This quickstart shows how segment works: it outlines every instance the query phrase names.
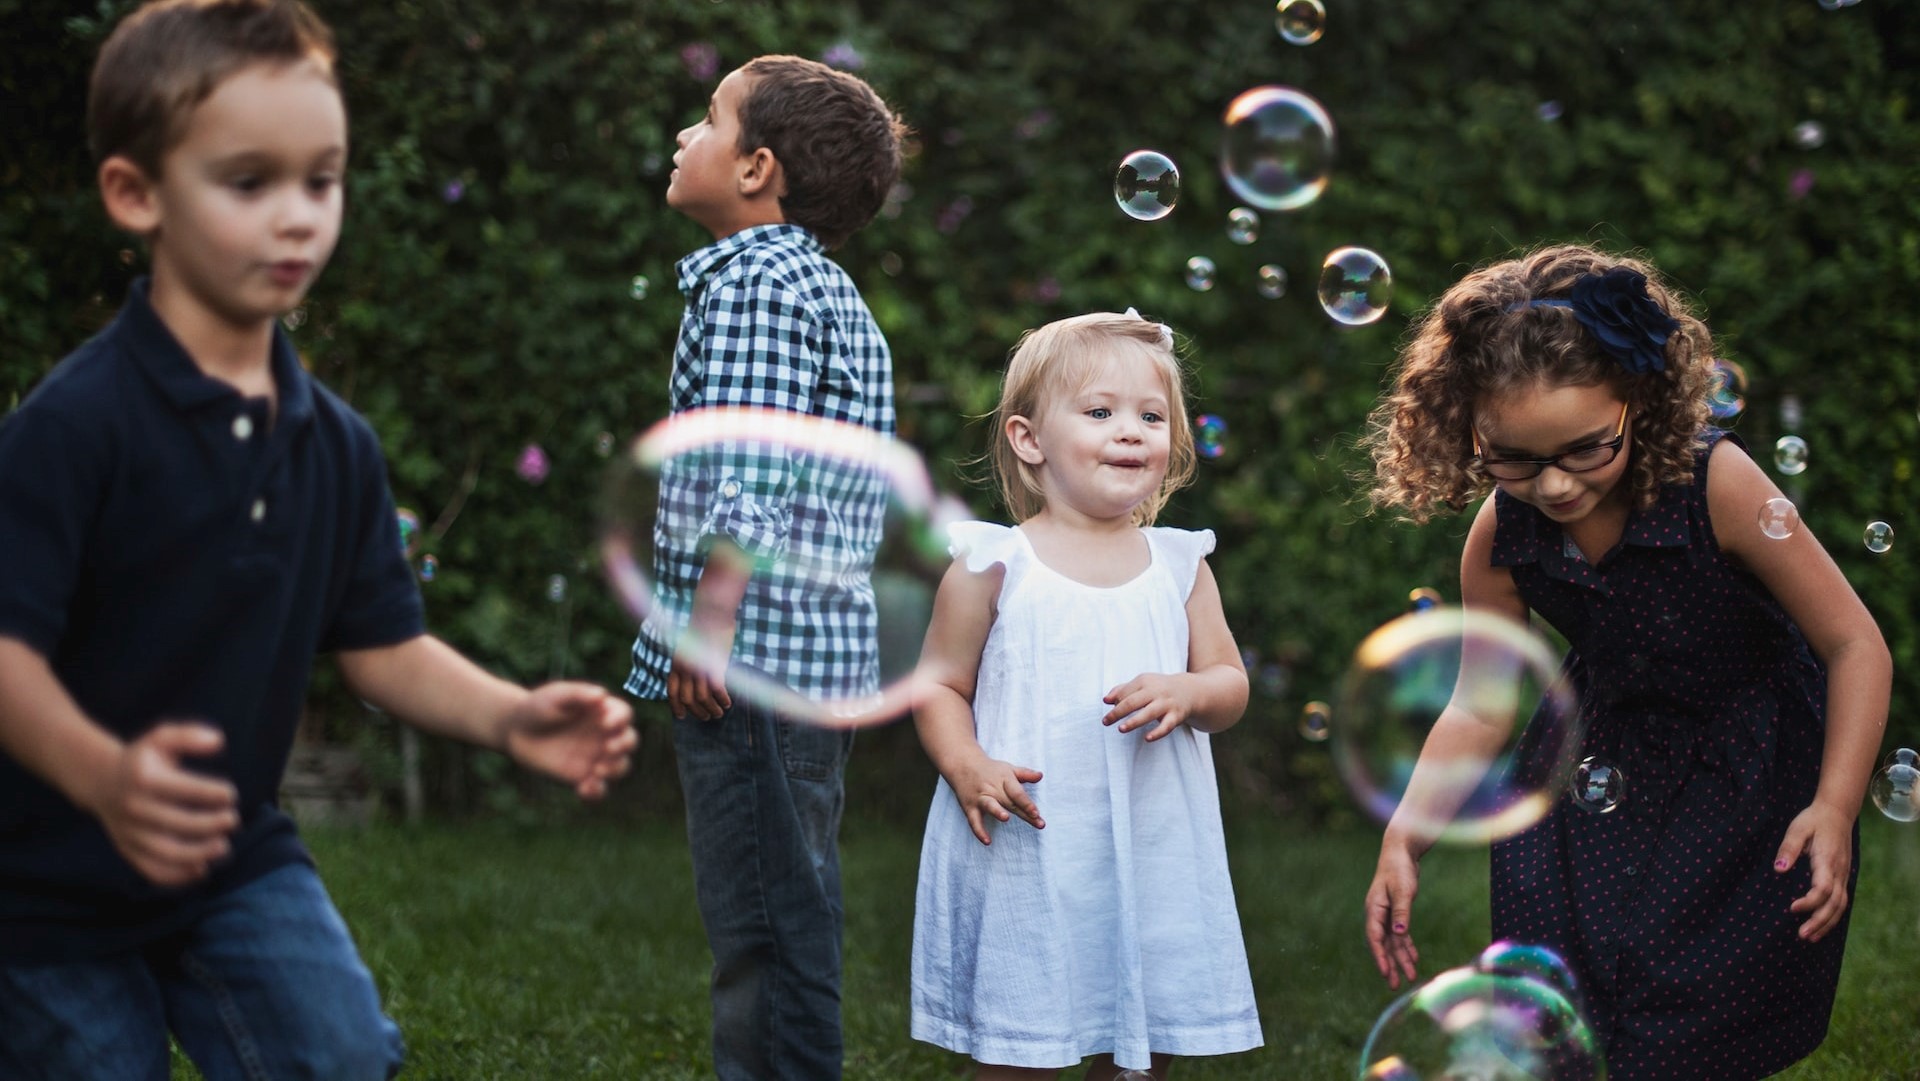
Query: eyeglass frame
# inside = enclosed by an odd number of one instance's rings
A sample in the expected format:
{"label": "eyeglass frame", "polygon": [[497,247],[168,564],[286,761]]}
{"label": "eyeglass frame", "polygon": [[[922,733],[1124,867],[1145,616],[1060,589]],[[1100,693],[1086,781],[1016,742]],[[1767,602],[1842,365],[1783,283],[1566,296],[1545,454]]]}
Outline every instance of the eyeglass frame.
{"label": "eyeglass frame", "polygon": [[[1623,402],[1615,434],[1611,439],[1544,458],[1502,458],[1489,460],[1483,454],[1476,427],[1469,425],[1474,453],[1470,464],[1492,479],[1514,481],[1536,479],[1549,465],[1571,475],[1603,469],[1618,459],[1626,438],[1625,424],[1630,408],[1630,402]],[[1570,468],[1561,463],[1563,458],[1588,453],[1605,448],[1611,452],[1605,460],[1589,466]],[[1486,467],[1490,464],[1501,466],[1533,466],[1532,472],[1519,476],[1499,476]]]}

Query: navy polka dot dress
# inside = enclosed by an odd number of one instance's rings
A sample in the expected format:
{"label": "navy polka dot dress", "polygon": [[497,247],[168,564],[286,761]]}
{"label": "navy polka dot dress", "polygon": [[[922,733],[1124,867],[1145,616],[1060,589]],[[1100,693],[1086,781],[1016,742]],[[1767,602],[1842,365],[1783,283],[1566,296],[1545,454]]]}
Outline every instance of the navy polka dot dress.
{"label": "navy polka dot dress", "polygon": [[[1654,507],[1632,513],[1620,544],[1591,566],[1554,523],[1534,508],[1498,492],[1493,564],[1509,567],[1524,602],[1569,639],[1568,664],[1587,728],[1580,755],[1608,759],[1624,776],[1623,796],[1614,811],[1598,814],[1575,806],[1564,791],[1540,824],[1493,846],[1491,891],[1493,936],[1555,947],[1578,972],[1613,1081],[1758,1078],[1779,1071],[1815,1049],[1825,1036],[1844,950],[1846,919],[1817,944],[1800,941],[1790,903],[1811,888],[1807,859],[1783,874],[1771,867],[1788,825],[1815,795],[1823,746],[1825,674],[1799,631],[1759,580],[1730,561],[1717,547],[1706,501],[1706,452],[1700,453],[1692,485],[1668,485]],[[1518,769],[1547,767],[1523,743]]]}

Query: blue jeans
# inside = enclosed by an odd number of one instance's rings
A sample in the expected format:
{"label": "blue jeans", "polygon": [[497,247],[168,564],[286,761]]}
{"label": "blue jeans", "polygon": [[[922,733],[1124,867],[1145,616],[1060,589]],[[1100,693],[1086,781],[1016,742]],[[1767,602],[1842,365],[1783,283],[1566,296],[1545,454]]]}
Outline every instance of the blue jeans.
{"label": "blue jeans", "polygon": [[746,702],[736,692],[731,709],[716,720],[679,719],[673,724],[677,766],[685,801],[697,899],[714,962],[711,981],[715,1072],[722,1081],[828,1081],[841,1077],[840,971],[843,916],[836,837],[843,804],[842,776],[853,735],[796,724]]}
{"label": "blue jeans", "polygon": [[0,965],[0,1077],[22,1081],[169,1081],[169,1030],[209,1081],[304,1078],[352,1081],[387,1079],[399,1072],[403,1050],[398,1030],[382,1013],[373,981],[312,867],[294,863],[215,898],[198,921],[180,935],[136,952],[77,962]]}

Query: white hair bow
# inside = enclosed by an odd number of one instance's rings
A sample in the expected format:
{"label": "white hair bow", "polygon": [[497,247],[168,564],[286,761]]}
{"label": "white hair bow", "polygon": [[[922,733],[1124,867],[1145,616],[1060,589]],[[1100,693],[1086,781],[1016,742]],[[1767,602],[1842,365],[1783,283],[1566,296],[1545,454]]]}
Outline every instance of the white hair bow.
{"label": "white hair bow", "polygon": [[[1170,349],[1174,347],[1174,336],[1170,327],[1164,323],[1155,324],[1159,328],[1161,344]],[[1130,317],[1145,320],[1135,308],[1130,306],[1124,314]]]}

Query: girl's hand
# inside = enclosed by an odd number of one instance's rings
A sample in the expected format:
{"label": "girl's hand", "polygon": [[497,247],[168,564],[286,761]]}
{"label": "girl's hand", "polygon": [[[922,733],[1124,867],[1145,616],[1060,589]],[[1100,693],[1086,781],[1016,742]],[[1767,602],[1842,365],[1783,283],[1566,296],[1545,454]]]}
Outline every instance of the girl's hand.
{"label": "girl's hand", "polygon": [[1114,707],[1101,719],[1104,725],[1119,724],[1118,731],[1126,733],[1158,720],[1157,725],[1144,737],[1149,743],[1161,739],[1192,717],[1197,707],[1194,681],[1189,673],[1173,674],[1147,673],[1115,687],[1103,697],[1103,702]]}
{"label": "girl's hand", "polygon": [[1410,984],[1416,977],[1417,950],[1410,933],[1412,904],[1418,888],[1418,857],[1407,844],[1389,835],[1383,842],[1374,877],[1365,901],[1365,933],[1378,970],[1392,988],[1397,989],[1403,976]]}
{"label": "girl's hand", "polygon": [[1016,815],[1036,829],[1044,829],[1045,823],[1036,806],[1022,786],[1043,779],[1039,771],[980,756],[977,760],[957,770],[946,778],[956,797],[975,837],[984,845],[991,845],[991,840],[984,823],[984,816],[989,815],[1004,823]]}
{"label": "girl's hand", "polygon": [[1799,929],[1799,938],[1809,942],[1817,942],[1833,929],[1846,912],[1849,901],[1847,885],[1852,857],[1852,816],[1817,800],[1804,810],[1790,823],[1774,864],[1774,871],[1785,874],[1805,853],[1812,867],[1811,890],[1791,904],[1789,911],[1813,913]]}

